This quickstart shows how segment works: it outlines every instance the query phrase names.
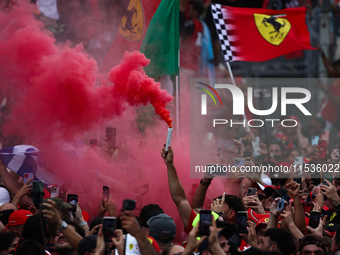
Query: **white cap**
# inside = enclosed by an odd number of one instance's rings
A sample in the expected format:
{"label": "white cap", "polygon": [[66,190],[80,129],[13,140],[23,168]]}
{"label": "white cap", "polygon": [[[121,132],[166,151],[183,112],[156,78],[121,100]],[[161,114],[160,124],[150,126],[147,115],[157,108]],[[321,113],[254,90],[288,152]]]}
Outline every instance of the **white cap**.
{"label": "white cap", "polygon": [[261,174],[261,178],[262,182],[266,185],[270,185],[271,186],[272,185],[272,181],[271,180],[267,175],[263,174]]}

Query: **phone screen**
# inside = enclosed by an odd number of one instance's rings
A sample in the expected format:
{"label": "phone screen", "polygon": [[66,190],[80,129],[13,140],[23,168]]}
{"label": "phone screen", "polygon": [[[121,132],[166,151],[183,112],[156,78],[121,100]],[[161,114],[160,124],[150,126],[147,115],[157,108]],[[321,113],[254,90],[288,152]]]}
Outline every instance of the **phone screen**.
{"label": "phone screen", "polygon": [[294,166],[298,166],[299,164],[299,168],[295,168],[296,173],[297,172],[301,172],[303,165],[303,157],[295,157],[294,160]]}
{"label": "phone screen", "polygon": [[316,211],[312,211],[310,214],[309,225],[310,227],[314,228],[314,229],[318,227],[321,215],[321,213]]}
{"label": "phone screen", "polygon": [[107,242],[112,242],[112,237],[114,237],[114,233],[116,229],[116,218],[114,217],[104,217],[103,220],[103,229],[104,241]]}
{"label": "phone screen", "polygon": [[247,228],[248,227],[247,220],[248,220],[247,213],[245,212],[237,212],[237,217],[239,233],[248,233]]}
{"label": "phone screen", "polygon": [[311,139],[311,145],[318,145],[319,140],[319,136],[312,136]]}
{"label": "phone screen", "polygon": [[212,215],[210,210],[201,210],[200,213],[199,230],[199,235],[201,236],[205,236],[210,234],[210,227],[212,224]]}
{"label": "phone screen", "polygon": [[110,192],[109,190],[109,186],[103,186],[103,198],[106,198],[106,201],[108,201]]}
{"label": "phone screen", "polygon": [[68,203],[72,206],[71,210],[72,212],[76,212],[78,199],[78,195],[74,194],[68,194],[67,197],[67,203]]}

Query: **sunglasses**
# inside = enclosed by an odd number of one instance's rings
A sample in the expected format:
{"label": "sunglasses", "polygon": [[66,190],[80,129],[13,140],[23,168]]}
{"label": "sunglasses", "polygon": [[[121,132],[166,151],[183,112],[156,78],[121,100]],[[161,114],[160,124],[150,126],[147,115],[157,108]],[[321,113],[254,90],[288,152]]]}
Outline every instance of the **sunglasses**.
{"label": "sunglasses", "polygon": [[258,194],[258,198],[259,200],[266,199],[266,196],[261,194]]}
{"label": "sunglasses", "polygon": [[272,194],[270,195],[266,195],[266,199],[268,199],[272,197],[273,197],[274,200],[276,198],[279,197],[277,194]]}

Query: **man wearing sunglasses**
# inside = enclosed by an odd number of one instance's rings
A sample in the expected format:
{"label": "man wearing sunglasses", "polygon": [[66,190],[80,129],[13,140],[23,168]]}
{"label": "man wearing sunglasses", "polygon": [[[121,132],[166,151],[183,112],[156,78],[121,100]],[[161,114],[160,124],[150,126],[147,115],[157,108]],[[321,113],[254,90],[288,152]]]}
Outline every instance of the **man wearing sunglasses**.
{"label": "man wearing sunglasses", "polygon": [[265,211],[270,211],[270,208],[274,200],[278,197],[282,197],[282,195],[279,190],[274,188],[270,186],[269,186],[264,189],[265,196],[261,195],[262,200],[259,198],[263,205]]}

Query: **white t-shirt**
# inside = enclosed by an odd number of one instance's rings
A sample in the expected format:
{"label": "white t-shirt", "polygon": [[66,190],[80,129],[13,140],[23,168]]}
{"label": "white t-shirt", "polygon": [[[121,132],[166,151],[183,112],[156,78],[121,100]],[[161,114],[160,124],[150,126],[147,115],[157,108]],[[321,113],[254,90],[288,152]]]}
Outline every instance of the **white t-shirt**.
{"label": "white t-shirt", "polygon": [[[141,255],[141,254],[136,238],[129,234],[127,234],[127,236],[125,252],[126,255]],[[115,253],[115,255],[119,255],[119,254],[116,248]],[[126,236],[123,237],[126,238]]]}
{"label": "white t-shirt", "polygon": [[10,196],[8,191],[6,191],[8,190],[2,187],[0,187],[0,206],[5,203],[11,202],[10,201]]}

